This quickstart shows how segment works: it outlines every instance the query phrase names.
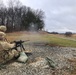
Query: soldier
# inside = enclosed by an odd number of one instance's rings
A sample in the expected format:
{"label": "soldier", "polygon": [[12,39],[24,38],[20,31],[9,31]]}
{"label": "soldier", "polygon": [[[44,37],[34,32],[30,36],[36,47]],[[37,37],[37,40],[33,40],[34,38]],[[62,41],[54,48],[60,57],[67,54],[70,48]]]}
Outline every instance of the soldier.
{"label": "soldier", "polygon": [[6,32],[7,29],[6,26],[0,26],[0,31],[5,32]]}
{"label": "soldier", "polygon": [[6,30],[6,26],[0,26],[0,63],[4,63],[8,61],[9,60],[10,60],[15,57],[18,56],[19,53],[15,50],[10,50],[9,52],[9,49],[15,47],[15,43],[11,43],[13,44],[7,42],[6,40],[6,36],[5,32]]}

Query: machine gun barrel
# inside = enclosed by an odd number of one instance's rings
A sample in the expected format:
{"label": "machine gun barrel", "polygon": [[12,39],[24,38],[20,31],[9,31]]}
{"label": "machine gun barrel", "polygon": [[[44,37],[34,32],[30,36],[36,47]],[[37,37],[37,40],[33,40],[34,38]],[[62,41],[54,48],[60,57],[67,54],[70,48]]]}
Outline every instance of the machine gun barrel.
{"label": "machine gun barrel", "polygon": [[14,41],[10,43],[15,43],[15,47],[11,48],[12,51],[12,49],[19,50],[16,48],[20,47],[21,49],[22,51],[22,49],[25,50],[25,49],[22,43],[29,41],[30,40],[26,40],[24,41],[20,40],[18,41]]}

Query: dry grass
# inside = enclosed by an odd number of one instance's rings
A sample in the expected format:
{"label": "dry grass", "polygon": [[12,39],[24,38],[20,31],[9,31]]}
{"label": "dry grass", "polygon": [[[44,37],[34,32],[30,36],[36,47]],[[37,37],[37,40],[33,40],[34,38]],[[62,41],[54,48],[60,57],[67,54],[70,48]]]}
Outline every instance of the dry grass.
{"label": "dry grass", "polygon": [[75,35],[76,37],[75,33],[72,37],[65,37],[65,35],[55,34],[57,35],[53,34],[48,34],[44,32],[38,32],[40,33],[34,32],[33,33],[31,32],[23,31],[25,32],[17,32],[11,33],[7,33],[7,37],[8,41],[18,40],[22,39],[23,40],[30,40],[32,42],[43,42],[48,43],[48,45],[52,46],[56,46],[69,47],[76,47],[76,40],[75,37],[76,39]]}
{"label": "dry grass", "polygon": [[19,32],[7,33],[7,37],[5,37],[9,40],[7,41],[20,40],[20,39],[24,40],[37,41],[47,41],[47,40],[43,35],[46,33],[38,33],[32,32],[34,33],[25,31],[23,32]]}

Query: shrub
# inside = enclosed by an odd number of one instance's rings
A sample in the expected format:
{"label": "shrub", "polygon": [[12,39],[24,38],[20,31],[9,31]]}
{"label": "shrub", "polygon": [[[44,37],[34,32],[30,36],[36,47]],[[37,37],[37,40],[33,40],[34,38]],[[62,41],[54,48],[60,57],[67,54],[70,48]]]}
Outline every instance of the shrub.
{"label": "shrub", "polygon": [[67,32],[66,31],[65,36],[71,37],[72,36],[72,32]]}
{"label": "shrub", "polygon": [[58,34],[58,32],[51,32],[51,34]]}

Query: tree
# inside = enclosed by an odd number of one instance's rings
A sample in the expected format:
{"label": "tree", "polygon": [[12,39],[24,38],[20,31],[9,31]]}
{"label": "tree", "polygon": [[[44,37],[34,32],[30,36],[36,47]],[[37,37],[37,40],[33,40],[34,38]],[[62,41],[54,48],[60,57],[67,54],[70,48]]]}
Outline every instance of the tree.
{"label": "tree", "polygon": [[6,8],[2,0],[0,0],[0,24],[2,25],[6,24],[5,23],[6,12]]}
{"label": "tree", "polygon": [[7,20],[8,18],[8,23],[7,27],[9,31],[18,30],[20,30],[21,20],[21,7],[22,5],[20,1],[18,0],[8,0],[8,16]]}
{"label": "tree", "polygon": [[0,24],[6,25],[7,27],[7,32],[17,31],[24,30],[30,30],[35,31],[42,30],[42,29],[44,26],[44,12],[41,10],[34,10],[29,7],[27,7],[23,5],[22,4],[19,0],[8,0],[8,4],[7,8],[5,7],[3,7],[5,6],[1,4],[0,7]]}
{"label": "tree", "polygon": [[36,31],[41,30],[44,26],[44,22],[43,18],[44,14],[43,11],[39,10],[41,11],[37,10],[34,10],[28,7],[27,10],[26,15],[24,12],[23,16],[23,20],[22,21],[23,25],[25,25],[25,27],[27,30],[31,30],[34,31],[32,30]]}
{"label": "tree", "polygon": [[71,37],[72,36],[72,32],[67,32],[65,34],[67,37]]}
{"label": "tree", "polygon": [[42,29],[44,26],[44,19],[43,21],[44,17],[44,12],[41,10],[36,10],[35,15],[36,18],[35,21],[36,19],[35,24],[37,24],[37,26],[38,30],[42,30]]}

